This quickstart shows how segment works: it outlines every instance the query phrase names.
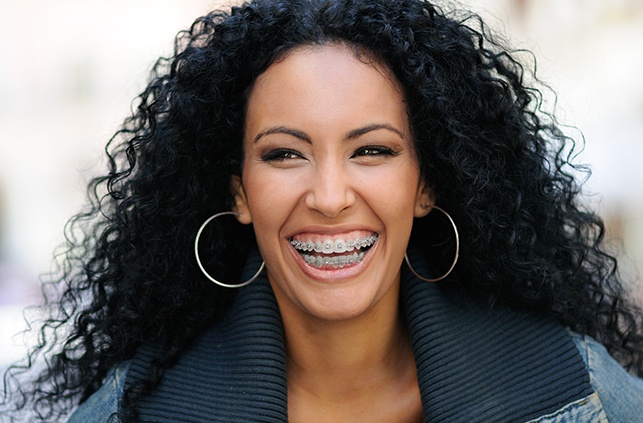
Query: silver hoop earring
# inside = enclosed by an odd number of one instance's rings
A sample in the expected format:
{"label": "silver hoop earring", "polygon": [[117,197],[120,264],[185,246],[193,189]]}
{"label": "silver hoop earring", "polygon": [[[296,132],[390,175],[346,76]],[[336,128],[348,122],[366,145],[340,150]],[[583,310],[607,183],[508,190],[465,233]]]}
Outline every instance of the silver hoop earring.
{"label": "silver hoop earring", "polygon": [[211,276],[204,268],[201,262],[198,250],[198,246],[200,237],[202,232],[207,225],[213,220],[221,216],[228,215],[240,216],[242,213],[233,212],[224,212],[218,213],[208,218],[201,226],[197,233],[194,246],[194,251],[196,260],[199,267],[203,274],[211,281],[220,286],[228,288],[238,288],[249,284],[255,280],[259,275],[262,271],[266,263],[263,261],[258,271],[249,279],[245,281],[238,284],[227,284],[219,281]]}
{"label": "silver hoop earring", "polygon": [[459,235],[456,224],[451,217],[446,211],[441,208],[437,206],[433,206],[433,208],[441,212],[447,217],[451,224],[453,228],[455,235],[456,244],[455,251],[455,256],[453,261],[450,267],[445,274],[439,277],[434,279],[426,278],[418,274],[412,266],[409,259],[407,254],[405,252],[405,260],[409,268],[414,275],[420,279],[427,282],[436,282],[446,278],[450,274],[454,268],[458,260],[460,243],[459,240]]}

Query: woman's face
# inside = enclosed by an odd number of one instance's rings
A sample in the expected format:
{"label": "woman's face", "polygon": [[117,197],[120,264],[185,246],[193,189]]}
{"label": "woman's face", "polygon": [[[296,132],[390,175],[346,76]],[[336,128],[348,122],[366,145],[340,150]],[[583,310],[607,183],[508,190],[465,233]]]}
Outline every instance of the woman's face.
{"label": "woman's face", "polygon": [[428,194],[421,180],[404,101],[400,86],[387,69],[378,64],[361,61],[346,46],[333,45],[320,47],[300,47],[269,67],[257,80],[248,101],[244,137],[244,162],[242,180],[233,180],[237,209],[243,215],[238,219],[243,223],[253,223],[257,241],[284,319],[290,314],[331,320],[350,319],[382,307],[397,307],[400,269],[409,238],[414,216],[424,216],[430,209]]}

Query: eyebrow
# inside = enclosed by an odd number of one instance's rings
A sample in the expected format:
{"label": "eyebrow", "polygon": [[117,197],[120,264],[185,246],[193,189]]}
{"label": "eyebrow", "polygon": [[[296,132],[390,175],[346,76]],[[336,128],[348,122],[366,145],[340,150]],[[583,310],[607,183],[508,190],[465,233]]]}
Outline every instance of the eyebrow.
{"label": "eyebrow", "polygon": [[350,140],[357,138],[367,133],[378,130],[382,129],[390,131],[396,133],[400,138],[405,139],[404,133],[399,130],[391,125],[387,124],[372,124],[364,127],[353,130],[348,133],[345,139]]}
{"label": "eyebrow", "polygon": [[[355,139],[367,133],[382,129],[390,131],[398,135],[400,138],[405,139],[404,133],[393,126],[388,124],[372,124],[352,130],[345,136],[345,141]],[[311,140],[309,136],[303,132],[298,130],[289,128],[282,126],[277,126],[265,130],[256,135],[253,141],[255,143],[265,136],[278,133],[290,135],[303,141],[311,144]]]}
{"label": "eyebrow", "polygon": [[312,143],[310,139],[304,132],[297,130],[281,126],[270,128],[261,132],[254,137],[253,143],[256,143],[258,140],[267,135],[279,133],[284,134],[290,135],[308,143]]}

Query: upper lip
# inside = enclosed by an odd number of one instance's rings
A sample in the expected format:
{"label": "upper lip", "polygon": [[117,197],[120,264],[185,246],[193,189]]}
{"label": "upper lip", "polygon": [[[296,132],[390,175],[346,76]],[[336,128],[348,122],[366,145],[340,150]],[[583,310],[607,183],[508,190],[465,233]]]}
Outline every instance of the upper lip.
{"label": "upper lip", "polygon": [[367,239],[371,237],[377,237],[378,233],[371,231],[353,231],[349,232],[343,232],[331,235],[329,234],[324,234],[305,232],[298,233],[288,238],[289,242],[299,241],[323,243],[329,240],[334,241],[352,242],[353,241]]}
{"label": "upper lip", "polygon": [[324,236],[336,236],[341,235],[348,236],[352,236],[361,232],[371,234],[379,234],[379,232],[370,228],[355,226],[341,226],[333,227],[311,226],[299,228],[296,232],[289,233],[286,238],[290,240],[297,236],[305,235]]}

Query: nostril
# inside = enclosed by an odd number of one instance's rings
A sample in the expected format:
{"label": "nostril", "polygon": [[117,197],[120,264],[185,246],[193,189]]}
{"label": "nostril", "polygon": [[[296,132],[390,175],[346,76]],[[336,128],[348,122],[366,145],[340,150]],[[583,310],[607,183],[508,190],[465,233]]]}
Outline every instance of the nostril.
{"label": "nostril", "polygon": [[332,218],[336,217],[343,211],[351,206],[355,201],[355,196],[351,188],[347,182],[347,176],[345,176],[343,171],[333,167],[333,169],[319,170],[315,182],[312,186],[306,200],[306,206],[311,209],[316,210],[325,216]]}

